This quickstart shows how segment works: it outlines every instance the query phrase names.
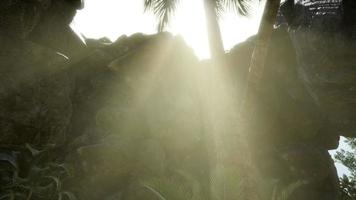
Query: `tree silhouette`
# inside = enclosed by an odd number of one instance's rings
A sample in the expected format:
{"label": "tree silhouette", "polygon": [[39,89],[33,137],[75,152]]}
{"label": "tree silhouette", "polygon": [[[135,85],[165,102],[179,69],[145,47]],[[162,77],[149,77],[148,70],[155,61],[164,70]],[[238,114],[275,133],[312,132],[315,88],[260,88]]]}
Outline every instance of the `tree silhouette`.
{"label": "tree silhouette", "polygon": [[[204,7],[206,15],[207,22],[207,26],[210,50],[211,55],[213,59],[220,60],[224,54],[224,49],[218,20],[222,13],[227,10],[234,10],[239,14],[245,16],[249,14],[250,6],[249,4],[250,0],[204,0]],[[144,0],[145,11],[149,10],[153,12],[157,16],[159,20],[158,25],[158,31],[163,31],[169,22],[171,17],[176,10],[180,0]]]}

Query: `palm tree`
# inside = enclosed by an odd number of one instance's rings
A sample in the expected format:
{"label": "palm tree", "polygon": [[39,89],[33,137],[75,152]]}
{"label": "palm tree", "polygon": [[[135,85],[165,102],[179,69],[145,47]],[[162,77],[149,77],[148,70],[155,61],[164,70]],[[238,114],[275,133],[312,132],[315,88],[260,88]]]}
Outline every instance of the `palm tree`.
{"label": "palm tree", "polygon": [[[218,22],[219,17],[221,13],[228,9],[233,10],[242,15],[247,15],[249,10],[249,6],[248,2],[251,0],[204,0],[204,5],[206,16],[207,22],[207,26],[209,42],[211,56],[213,60],[220,60],[224,54],[223,44],[220,29]],[[158,27],[158,31],[163,31],[169,22],[171,17],[174,13],[180,0],[144,0],[145,11],[150,10],[157,16],[159,20]]]}
{"label": "palm tree", "polygon": [[[251,59],[250,70],[245,97],[242,100],[243,104],[241,115],[242,123],[241,132],[245,133],[247,130],[245,125],[252,120],[253,114],[255,111],[255,107],[258,96],[256,91],[259,89],[261,80],[263,75],[264,65],[265,59],[267,55],[267,49],[273,29],[274,22],[276,18],[281,0],[267,0],[266,3],[263,16],[259,29],[255,48]],[[204,4],[206,16],[210,50],[214,66],[215,65],[220,64],[224,64],[223,56],[224,52],[218,21],[220,15],[226,8],[233,9],[238,13],[243,15],[247,15],[249,10],[249,4],[250,0],[204,0]],[[145,0],[145,8],[153,11],[155,15],[157,15],[159,19],[159,23],[158,30],[162,32],[168,23],[180,0]],[[252,192],[250,199],[261,199],[260,195],[258,191]],[[251,168],[252,177],[258,177],[258,169]],[[250,186],[260,184],[258,180],[251,180]],[[214,84],[218,84],[215,80]]]}

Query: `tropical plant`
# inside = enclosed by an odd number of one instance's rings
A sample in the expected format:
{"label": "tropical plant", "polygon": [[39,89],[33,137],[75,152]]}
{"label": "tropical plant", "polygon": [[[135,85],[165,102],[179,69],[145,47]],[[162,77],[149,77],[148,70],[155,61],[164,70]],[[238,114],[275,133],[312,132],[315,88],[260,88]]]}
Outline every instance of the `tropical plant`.
{"label": "tropical plant", "polygon": [[343,200],[351,200],[356,199],[356,140],[355,138],[351,139],[352,138],[348,139],[347,139],[346,143],[348,144],[351,149],[348,151],[343,150],[343,149],[337,152],[335,156],[335,159],[342,164],[347,167],[350,172],[350,176],[344,175],[340,179],[340,198]]}
{"label": "tropical plant", "polygon": [[352,200],[356,199],[356,181],[355,177],[349,177],[345,175],[342,175],[344,176],[340,178],[340,199],[343,200]]}
{"label": "tropical plant", "polygon": [[[141,182],[141,186],[156,197],[161,200],[202,200],[201,189],[201,184],[190,175],[185,172],[181,171],[176,171],[175,176],[169,177],[166,176],[153,178]],[[270,200],[288,200],[293,197],[293,193],[308,182],[300,180],[283,186],[276,184],[271,185],[273,189],[272,196],[265,195],[263,199]],[[217,196],[211,198],[213,199],[249,199],[250,198],[245,196],[238,191],[226,191],[223,193],[216,193]],[[234,190],[239,190],[239,185],[244,183],[239,179],[239,176],[234,169],[225,171],[228,178],[226,184],[235,185]],[[225,192],[233,192],[233,195],[228,195],[228,198],[226,198]],[[214,182],[216,180],[210,180]]]}
{"label": "tropical plant", "polygon": [[70,176],[69,175],[68,171],[64,165],[58,162],[52,162],[49,154],[53,154],[53,148],[47,148],[43,150],[38,150],[27,144],[26,146],[0,148],[0,200],[16,199],[21,200],[30,200],[34,199],[39,200],[46,200],[50,199],[57,200],[75,200],[76,198],[72,193],[63,189],[62,184],[63,180]]}
{"label": "tropical plant", "polygon": [[[218,20],[222,13],[227,10],[232,10],[236,11],[239,15],[248,15],[250,6],[249,5],[250,0],[204,0],[204,6],[206,15],[207,23],[207,27],[209,40],[210,52],[213,59],[221,59],[224,54],[224,49]],[[159,20],[158,27],[158,31],[163,31],[169,22],[171,17],[175,12],[180,0],[144,0],[144,6],[146,11],[150,10],[157,16]]]}

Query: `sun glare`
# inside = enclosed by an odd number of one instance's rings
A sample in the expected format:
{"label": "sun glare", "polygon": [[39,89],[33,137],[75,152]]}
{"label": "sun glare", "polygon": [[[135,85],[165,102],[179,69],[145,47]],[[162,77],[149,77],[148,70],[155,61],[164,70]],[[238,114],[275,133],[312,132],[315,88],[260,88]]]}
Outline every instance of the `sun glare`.
{"label": "sun glare", "polygon": [[[86,4],[85,9],[79,11],[72,24],[72,29],[88,38],[96,38],[107,37],[114,41],[123,34],[128,35],[138,32],[149,34],[156,33],[156,19],[152,14],[143,12],[143,0],[86,0]],[[208,40],[206,32],[206,26],[203,0],[181,0],[180,5],[167,30],[176,35],[181,35],[185,40],[189,46],[191,46],[199,58],[203,59],[210,57],[209,53]],[[220,21],[221,29],[225,50],[228,50],[238,43],[257,32],[258,25],[261,17],[262,5],[256,3],[253,7],[255,8],[251,17],[239,17],[234,13],[229,12],[223,15]]]}

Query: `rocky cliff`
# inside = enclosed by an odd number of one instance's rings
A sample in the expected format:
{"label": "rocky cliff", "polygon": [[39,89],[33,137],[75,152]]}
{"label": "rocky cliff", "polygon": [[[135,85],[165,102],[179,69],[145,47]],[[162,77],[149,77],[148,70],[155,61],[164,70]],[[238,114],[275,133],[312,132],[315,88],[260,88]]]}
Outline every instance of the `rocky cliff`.
{"label": "rocky cliff", "polygon": [[[0,2],[0,28],[0,73],[0,198],[19,199],[133,199],[218,199],[223,196],[228,199],[249,199],[249,195],[258,191],[251,182],[251,165],[257,166],[264,185],[264,197],[270,198],[272,191],[290,185],[294,187],[291,199],[337,199],[338,183],[335,167],[327,150],[337,148],[339,135],[354,136],[355,121],[355,41],[350,27],[339,32],[335,23],[325,27],[324,17],[316,17],[312,23],[298,25],[298,12],[289,18],[289,29],[282,26],[275,30],[270,45],[263,85],[259,92],[258,117],[248,126],[255,136],[246,147],[243,141],[244,133],[238,133],[238,121],[234,121],[234,115],[238,112],[239,94],[243,93],[250,59],[254,46],[254,37],[236,46],[227,54],[223,77],[224,87],[212,86],[210,79],[218,74],[211,74],[211,61],[200,62],[181,38],[165,33],[154,35],[135,34],[129,37],[123,36],[114,42],[89,40],[90,47],[84,45],[68,29],[69,19],[59,17],[61,12],[52,14],[51,9],[64,8],[67,17],[71,18],[77,7],[65,0],[49,5],[41,5],[45,11],[42,21],[32,7],[16,6],[9,1]],[[57,18],[65,20],[57,29],[50,29]],[[49,39],[45,36],[64,32],[63,36]],[[221,100],[211,102],[212,95]],[[28,16],[29,20],[24,21],[22,16]]]}

